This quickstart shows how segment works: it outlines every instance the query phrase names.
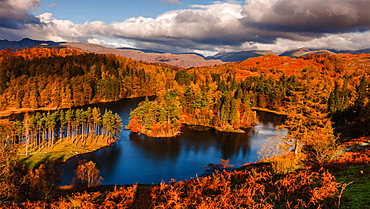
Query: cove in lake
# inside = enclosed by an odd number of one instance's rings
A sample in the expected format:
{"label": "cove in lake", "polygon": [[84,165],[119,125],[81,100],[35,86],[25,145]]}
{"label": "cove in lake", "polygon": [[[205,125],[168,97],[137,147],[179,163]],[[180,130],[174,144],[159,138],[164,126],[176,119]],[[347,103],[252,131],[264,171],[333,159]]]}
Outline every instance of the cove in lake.
{"label": "cove in lake", "polygon": [[[159,183],[163,181],[167,182],[173,179],[180,181],[193,178],[204,173],[203,167],[211,163],[218,163],[220,159],[230,159],[230,163],[238,167],[250,162],[256,162],[258,158],[257,152],[268,137],[272,137],[276,135],[285,135],[287,130],[277,130],[276,126],[281,125],[285,117],[283,116],[265,112],[258,112],[259,118],[261,122],[253,128],[246,130],[245,134],[219,132],[213,129],[205,130],[199,130],[186,126],[182,128],[182,132],[179,136],[172,138],[150,138],[126,130],[122,130],[118,141],[111,146],[103,148],[95,152],[81,155],[70,159],[59,166],[63,170],[62,185],[69,184],[74,176],[74,171],[78,165],[78,161],[82,159],[91,160],[96,163],[101,175],[104,178],[103,185],[120,185],[140,183],[145,184]],[[134,109],[143,98],[134,98],[111,103],[105,103],[94,105],[104,110],[105,108],[110,109],[121,116],[123,125],[128,125],[130,111]]]}

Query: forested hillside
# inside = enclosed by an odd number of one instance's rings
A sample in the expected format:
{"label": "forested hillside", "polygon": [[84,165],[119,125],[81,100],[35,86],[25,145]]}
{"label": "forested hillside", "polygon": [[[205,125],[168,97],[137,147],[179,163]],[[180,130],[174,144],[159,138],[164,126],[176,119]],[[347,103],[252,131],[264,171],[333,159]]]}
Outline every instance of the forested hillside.
{"label": "forested hillside", "polygon": [[[164,65],[151,65],[117,56],[88,53],[67,49],[58,50],[37,48],[20,51],[16,53],[1,51],[0,56],[0,107],[2,111],[23,109],[32,110],[43,108],[66,108],[106,101],[116,101],[124,98],[157,95],[154,101],[145,100],[131,114],[130,123],[127,128],[150,136],[161,137],[173,136],[181,132],[181,126],[185,124],[207,126],[222,131],[240,131],[256,123],[256,115],[253,109],[262,109],[286,114],[287,118],[284,127],[288,129],[288,135],[277,145],[287,154],[282,156],[268,155],[272,152],[261,153],[269,157],[266,166],[196,179],[192,181],[163,184],[146,188],[147,194],[136,198],[144,198],[148,206],[168,208],[177,207],[196,207],[193,203],[201,204],[205,207],[244,207],[246,203],[238,201],[248,199],[248,203],[255,206],[308,207],[326,207],[340,204],[341,196],[346,185],[337,183],[332,175],[326,170],[335,165],[367,165],[369,157],[368,149],[361,155],[351,154],[349,158],[343,155],[343,142],[362,136],[370,136],[370,85],[369,81],[370,67],[370,55],[349,55],[345,54],[329,55],[312,55],[296,58],[267,55],[246,60],[217,66],[182,69]],[[0,191],[0,200],[25,201],[30,194],[34,200],[59,198],[58,194],[49,195],[47,188],[55,188],[55,184],[46,178],[57,174],[47,173],[46,168],[27,169],[17,161],[13,151],[22,148],[23,153],[42,147],[50,147],[60,139],[81,139],[75,136],[90,133],[112,136],[120,129],[120,118],[108,111],[103,114],[95,109],[59,111],[54,113],[36,114],[21,122],[1,120],[2,156],[0,160],[4,169],[0,173],[0,185],[9,185]],[[83,194],[76,194],[71,198],[61,198],[48,207],[68,207],[75,203],[81,207],[98,204],[113,205],[128,207],[140,203],[133,201],[140,192],[138,185],[115,190],[111,193],[92,193],[94,197]],[[34,197],[30,193],[42,181],[45,186],[37,188],[44,197]],[[298,192],[303,199],[298,200],[288,198]],[[32,179],[36,172],[40,172],[39,178],[32,182],[27,179]],[[92,137],[82,139],[82,144],[92,142]],[[42,202],[28,203],[37,206]],[[369,171],[363,168],[362,174]]]}
{"label": "forested hillside", "polygon": [[11,107],[20,108],[32,108],[36,109],[40,107],[59,108],[65,108],[84,105],[95,102],[108,101],[115,101],[129,97],[136,97],[150,95],[154,95],[159,91],[165,88],[167,84],[167,78],[173,77],[174,73],[171,68],[159,65],[150,65],[146,64],[126,58],[113,55],[108,55],[80,52],[68,49],[58,50],[39,48],[33,48],[14,53],[2,51],[0,55],[0,108],[4,110]]}

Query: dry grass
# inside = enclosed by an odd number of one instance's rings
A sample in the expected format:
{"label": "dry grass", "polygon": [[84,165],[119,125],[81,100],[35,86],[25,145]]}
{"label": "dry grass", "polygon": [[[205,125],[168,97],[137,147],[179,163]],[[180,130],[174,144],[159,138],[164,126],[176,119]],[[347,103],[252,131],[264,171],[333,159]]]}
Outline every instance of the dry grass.
{"label": "dry grass", "polygon": [[25,147],[21,148],[18,153],[20,157],[21,162],[25,164],[29,167],[37,167],[41,164],[45,163],[46,161],[59,160],[63,162],[74,156],[87,153],[92,152],[104,147],[108,146],[114,142],[115,142],[115,139],[107,138],[107,136],[89,134],[87,135],[80,135],[73,138],[65,138],[56,142],[53,147],[44,147],[40,149],[36,150],[32,150],[26,157],[25,153]]}

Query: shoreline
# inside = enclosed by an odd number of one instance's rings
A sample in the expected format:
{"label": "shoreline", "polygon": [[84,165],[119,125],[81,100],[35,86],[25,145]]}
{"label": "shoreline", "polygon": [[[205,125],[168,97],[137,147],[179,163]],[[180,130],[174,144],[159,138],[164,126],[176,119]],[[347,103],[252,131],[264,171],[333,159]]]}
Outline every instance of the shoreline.
{"label": "shoreline", "polygon": [[31,153],[26,156],[25,154],[25,147],[18,150],[19,161],[26,165],[28,167],[35,168],[42,164],[44,164],[48,161],[52,161],[59,160],[58,164],[59,163],[63,163],[72,158],[80,155],[94,152],[106,147],[110,146],[115,143],[119,139],[115,137],[108,139],[102,135],[83,135],[77,136],[75,140],[79,140],[79,139],[92,137],[97,140],[95,142],[82,144],[83,143],[78,142],[75,144],[68,140],[66,141],[56,142],[52,148],[45,147],[40,150]]}
{"label": "shoreline", "polygon": [[17,108],[11,107],[4,110],[0,111],[0,119],[11,116],[16,114],[20,114],[29,112],[44,111],[48,111],[60,109],[64,109],[62,108],[57,108],[45,107],[34,109],[36,108]]}
{"label": "shoreline", "polygon": [[46,111],[62,110],[63,109],[76,108],[87,107],[85,106],[93,105],[101,103],[105,103],[116,102],[126,99],[142,98],[147,97],[151,97],[156,95],[151,95],[147,96],[133,96],[127,97],[117,100],[94,99],[89,103],[81,106],[59,107],[41,107],[36,109],[36,108],[23,107],[23,108],[8,107],[4,110],[1,110],[0,113],[0,119],[5,119],[5,118],[16,114],[20,114],[29,112]]}
{"label": "shoreline", "polygon": [[251,107],[252,110],[256,111],[260,111],[272,113],[278,115],[286,116],[289,114],[287,113],[282,111],[272,110],[271,110],[267,108]]}
{"label": "shoreline", "polygon": [[[182,125],[188,126],[192,126],[203,127],[199,129],[212,129],[216,130],[220,132],[231,133],[238,133],[242,134],[246,132],[242,129],[247,129],[252,127],[256,125],[257,124],[254,124],[248,127],[243,127],[235,129],[223,129],[211,126],[201,125],[196,125],[185,123]],[[181,129],[173,134],[165,134],[157,135],[149,134],[138,131],[139,132],[134,132],[129,129],[125,129],[134,133],[140,134],[150,138],[172,138],[177,136],[181,134]]]}

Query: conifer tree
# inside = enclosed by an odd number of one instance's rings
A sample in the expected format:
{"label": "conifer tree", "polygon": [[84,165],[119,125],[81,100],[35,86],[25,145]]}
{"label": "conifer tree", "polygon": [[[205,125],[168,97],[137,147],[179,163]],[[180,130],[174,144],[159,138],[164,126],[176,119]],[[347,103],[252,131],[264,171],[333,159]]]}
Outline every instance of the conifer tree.
{"label": "conifer tree", "polygon": [[367,86],[366,75],[363,75],[360,81],[360,83],[358,87],[357,88],[357,98],[355,102],[355,106],[360,107],[365,105],[365,100],[367,97]]}

